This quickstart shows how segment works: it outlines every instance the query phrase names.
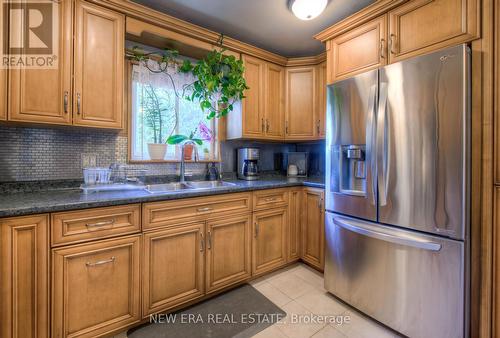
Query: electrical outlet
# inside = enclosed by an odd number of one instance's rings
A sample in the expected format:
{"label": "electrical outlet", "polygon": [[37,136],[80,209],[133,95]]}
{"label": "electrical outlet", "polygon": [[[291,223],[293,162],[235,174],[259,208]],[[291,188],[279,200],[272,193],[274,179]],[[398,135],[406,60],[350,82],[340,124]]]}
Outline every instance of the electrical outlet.
{"label": "electrical outlet", "polygon": [[97,154],[93,153],[83,153],[82,152],[81,157],[82,168],[86,168],[97,167]]}

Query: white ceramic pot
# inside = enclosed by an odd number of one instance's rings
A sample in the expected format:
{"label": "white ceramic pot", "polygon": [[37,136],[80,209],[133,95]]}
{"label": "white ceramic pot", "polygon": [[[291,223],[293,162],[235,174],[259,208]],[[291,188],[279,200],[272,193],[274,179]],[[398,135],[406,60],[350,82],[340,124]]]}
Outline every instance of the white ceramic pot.
{"label": "white ceramic pot", "polygon": [[164,160],[167,150],[167,144],[148,144],[148,149],[149,155],[151,160]]}

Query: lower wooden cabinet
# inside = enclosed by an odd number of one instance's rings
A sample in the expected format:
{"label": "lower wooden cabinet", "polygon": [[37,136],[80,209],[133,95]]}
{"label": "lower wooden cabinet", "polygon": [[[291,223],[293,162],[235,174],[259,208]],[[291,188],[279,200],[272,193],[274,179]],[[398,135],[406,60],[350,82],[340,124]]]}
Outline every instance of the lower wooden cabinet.
{"label": "lower wooden cabinet", "polygon": [[324,229],[324,189],[306,188],[303,192],[302,200],[301,204],[303,209],[302,218],[302,231],[301,235],[302,239],[302,259],[308,263],[319,269],[324,269],[324,242],[325,238]]}
{"label": "lower wooden cabinet", "polygon": [[143,308],[143,316],[167,310],[200,297],[204,295],[204,259],[205,241],[204,236],[205,222],[198,222],[179,227],[167,229],[144,234],[144,246],[142,282]]}
{"label": "lower wooden cabinet", "polygon": [[251,276],[251,225],[252,217],[249,215],[235,216],[217,220],[208,221],[206,229],[207,246],[206,255],[206,285],[207,293],[213,292],[236,283],[243,281]]}
{"label": "lower wooden cabinet", "polygon": [[278,208],[265,211],[255,212],[253,218],[253,232],[252,257],[252,271],[253,275],[261,274],[279,267],[283,265],[287,262],[286,241],[287,215],[287,208]]}
{"label": "lower wooden cabinet", "polygon": [[294,261],[299,259],[301,254],[300,250],[301,244],[301,239],[300,235],[301,231],[301,212],[302,188],[294,188],[290,191],[289,212],[289,217],[287,233],[288,253],[287,258],[288,262]]}
{"label": "lower wooden cabinet", "polygon": [[89,244],[72,246],[52,250],[52,337],[94,337],[103,335],[135,323],[141,319],[140,312],[140,249],[141,235],[108,240],[104,240]]}
{"label": "lower wooden cabinet", "polygon": [[33,216],[0,219],[0,337],[13,338],[41,338],[50,337],[49,332],[49,273],[48,269],[49,243],[48,235],[49,231],[48,215],[37,215]]}

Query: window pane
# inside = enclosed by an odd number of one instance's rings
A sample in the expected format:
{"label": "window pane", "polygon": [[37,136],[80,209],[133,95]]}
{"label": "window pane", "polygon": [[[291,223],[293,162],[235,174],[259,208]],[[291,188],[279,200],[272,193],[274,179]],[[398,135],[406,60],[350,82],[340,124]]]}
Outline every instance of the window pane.
{"label": "window pane", "polygon": [[[192,83],[195,79],[189,74],[171,74],[171,77],[163,73],[154,73],[143,66],[134,65],[132,73],[132,105],[131,136],[132,160],[149,160],[148,143],[165,143],[170,135],[178,134],[189,136],[192,132],[194,137],[203,140],[203,145],[198,147],[199,159],[211,160],[216,159],[218,155],[217,149],[216,126],[215,120],[208,121],[206,117],[207,113],[202,111],[197,101],[191,102],[185,99],[182,94],[183,86]],[[180,160],[179,146],[168,145],[165,160]],[[156,62],[150,62],[147,67],[154,69],[158,67]]]}

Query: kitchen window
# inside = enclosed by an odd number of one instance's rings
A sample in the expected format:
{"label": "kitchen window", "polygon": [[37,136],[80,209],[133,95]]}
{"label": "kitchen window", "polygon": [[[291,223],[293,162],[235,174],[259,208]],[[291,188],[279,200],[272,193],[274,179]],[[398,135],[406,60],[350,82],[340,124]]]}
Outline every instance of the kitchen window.
{"label": "kitchen window", "polygon": [[[130,145],[130,160],[134,162],[151,161],[149,144],[165,144],[168,137],[172,135],[180,134],[188,136],[192,133],[198,138],[203,140],[203,145],[196,145],[199,161],[218,161],[219,148],[216,119],[206,120],[206,112],[202,111],[197,101],[192,102],[184,98],[189,93],[183,93],[183,87],[196,79],[190,74],[186,74],[169,71],[170,76],[162,72],[155,73],[159,68],[157,62],[149,60],[147,66],[140,64],[132,64],[131,71],[131,122],[129,139]],[[158,161],[179,161],[181,157],[181,146],[168,144],[164,159]]]}

